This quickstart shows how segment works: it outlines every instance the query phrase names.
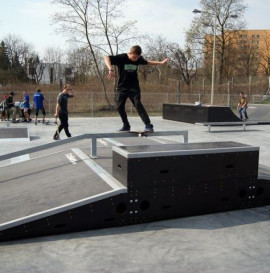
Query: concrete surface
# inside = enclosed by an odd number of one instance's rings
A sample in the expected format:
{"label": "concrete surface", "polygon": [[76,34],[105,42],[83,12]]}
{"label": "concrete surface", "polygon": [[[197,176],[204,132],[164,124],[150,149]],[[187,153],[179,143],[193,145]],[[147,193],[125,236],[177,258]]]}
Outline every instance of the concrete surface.
{"label": "concrete surface", "polygon": [[[172,273],[176,272],[191,273],[202,272],[220,273],[224,272],[239,273],[250,272],[263,273],[270,272],[270,206],[252,209],[177,219],[125,227],[90,231],[9,242],[0,244],[0,273],[43,273],[47,272],[51,273],[122,272],[156,272],[167,272]],[[189,142],[218,141],[235,141],[251,145],[260,146],[260,164],[270,166],[270,152],[269,145],[270,125],[264,125],[248,126],[246,131],[242,131],[239,127],[216,127],[214,132],[208,133],[207,127],[196,125],[165,120],[160,117],[151,117],[156,131],[162,130],[189,130]],[[51,125],[18,124],[10,125],[16,127],[29,127],[30,142],[6,142],[0,144],[0,155],[52,142],[52,137],[55,130],[55,126],[52,121]],[[70,118],[70,131],[73,136],[87,133],[112,132],[121,127],[121,123],[118,117],[108,118]],[[143,129],[143,125],[138,117],[130,118],[132,130]],[[7,126],[4,122],[0,122],[0,129]],[[0,167],[0,174],[6,169]],[[176,137],[165,137],[170,140]],[[63,131],[61,137],[66,138]]]}

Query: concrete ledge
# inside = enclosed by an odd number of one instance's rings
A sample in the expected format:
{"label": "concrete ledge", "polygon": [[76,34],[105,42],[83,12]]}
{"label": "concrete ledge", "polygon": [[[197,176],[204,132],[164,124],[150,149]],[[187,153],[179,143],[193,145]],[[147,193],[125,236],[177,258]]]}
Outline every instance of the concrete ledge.
{"label": "concrete ledge", "polygon": [[196,123],[194,124],[199,125],[208,126],[208,132],[211,132],[211,127],[214,126],[233,126],[242,125],[242,128],[245,132],[247,124],[248,125],[259,125],[259,122],[253,121],[237,121],[233,122],[208,122]]}
{"label": "concrete ledge", "polygon": [[15,128],[7,127],[5,128],[1,128],[0,133],[0,142],[15,141],[30,141],[29,130],[28,128]]}

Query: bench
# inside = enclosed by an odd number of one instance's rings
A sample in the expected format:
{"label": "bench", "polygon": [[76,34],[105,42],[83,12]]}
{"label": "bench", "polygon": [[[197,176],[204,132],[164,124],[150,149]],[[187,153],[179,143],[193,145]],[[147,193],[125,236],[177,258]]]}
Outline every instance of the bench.
{"label": "bench", "polygon": [[242,128],[245,132],[247,124],[248,125],[255,125],[259,124],[258,122],[254,121],[236,121],[232,122],[208,122],[196,123],[194,124],[199,125],[208,126],[208,132],[211,132],[211,126],[233,126],[242,125]]}

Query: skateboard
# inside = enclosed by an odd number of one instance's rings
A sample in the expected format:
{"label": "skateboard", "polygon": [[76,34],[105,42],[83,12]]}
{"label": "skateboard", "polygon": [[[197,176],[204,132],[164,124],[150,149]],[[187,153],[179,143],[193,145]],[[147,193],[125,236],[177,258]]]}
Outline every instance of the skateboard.
{"label": "skateboard", "polygon": [[55,122],[54,123],[56,126],[56,131],[59,137],[59,141],[60,139],[59,126],[57,118],[55,118]]}
{"label": "skateboard", "polygon": [[139,138],[140,137],[144,137],[143,136],[147,137],[149,133],[150,134],[154,132],[152,131],[147,131],[141,130],[143,131],[132,130],[134,131],[123,131],[125,132],[118,131],[116,132],[122,133],[126,133],[137,134]]}
{"label": "skateboard", "polygon": [[43,121],[41,120],[36,121],[39,123],[41,123],[45,125],[50,125],[51,124],[50,120],[48,120],[43,123]]}

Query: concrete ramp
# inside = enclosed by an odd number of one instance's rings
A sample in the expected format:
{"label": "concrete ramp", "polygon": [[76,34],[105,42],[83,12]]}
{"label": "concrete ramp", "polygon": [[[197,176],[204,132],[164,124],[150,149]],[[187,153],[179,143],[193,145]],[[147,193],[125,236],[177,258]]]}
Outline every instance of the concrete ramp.
{"label": "concrete ramp", "polygon": [[247,110],[249,118],[252,121],[257,121],[261,124],[270,124],[270,105],[268,104],[249,104],[248,110]]}
{"label": "concrete ramp", "polygon": [[[151,136],[145,138],[123,136],[122,138],[117,134],[117,142],[107,138],[97,142],[99,146],[98,158],[94,159],[90,157],[90,143],[86,144],[85,139],[62,141],[58,142],[48,149],[48,144],[36,148],[21,162],[14,164],[8,164],[0,168],[0,241],[64,233],[92,229],[114,227],[217,212],[261,206],[270,204],[270,183],[267,169],[258,179],[259,147],[232,142],[171,143],[163,139],[164,143],[156,142],[156,138]],[[97,133],[93,138],[101,137]]]}
{"label": "concrete ramp", "polygon": [[206,105],[198,106],[187,104],[163,104],[163,119],[166,119],[176,121],[191,123],[196,124],[194,123],[213,122],[233,122],[242,121],[235,114],[230,107],[226,106],[212,106]]}
{"label": "concrete ramp", "polygon": [[73,148],[27,160],[16,164],[12,164],[1,168],[0,189],[0,198],[1,202],[0,213],[0,231],[9,228],[22,225],[72,209],[117,195],[126,192],[126,188],[99,165],[92,160],[79,148]]}

